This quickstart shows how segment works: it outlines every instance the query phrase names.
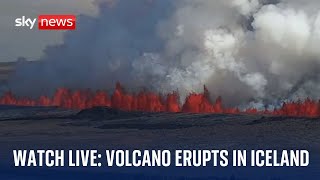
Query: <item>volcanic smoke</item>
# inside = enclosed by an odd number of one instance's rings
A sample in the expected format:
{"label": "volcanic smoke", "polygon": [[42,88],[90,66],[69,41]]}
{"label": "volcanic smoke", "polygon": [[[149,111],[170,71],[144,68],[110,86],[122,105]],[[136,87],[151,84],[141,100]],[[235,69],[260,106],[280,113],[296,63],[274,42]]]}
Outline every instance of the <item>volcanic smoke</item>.
{"label": "volcanic smoke", "polygon": [[[10,78],[6,91],[13,92],[4,95],[1,102],[9,104],[54,105],[63,107],[80,109],[99,105],[103,105],[128,110],[149,111],[230,113],[247,112],[299,116],[319,116],[320,82],[320,18],[320,1],[316,0],[184,0],[175,1],[169,0],[97,0],[98,15],[94,17],[83,15],[78,16],[77,31],[66,32],[62,44],[47,47],[44,51],[43,56],[34,63],[19,62],[16,71]],[[72,91],[63,88],[53,92],[60,87],[72,89],[106,89],[108,92]],[[114,84],[119,81],[132,93],[126,93],[118,87],[114,90]],[[42,97],[37,100],[15,98],[12,93],[20,97]],[[219,97],[214,103],[209,100],[219,96],[223,97],[223,106]],[[139,92],[143,87],[149,91]],[[205,92],[202,86],[206,85]],[[229,109],[225,107],[237,107]]]}

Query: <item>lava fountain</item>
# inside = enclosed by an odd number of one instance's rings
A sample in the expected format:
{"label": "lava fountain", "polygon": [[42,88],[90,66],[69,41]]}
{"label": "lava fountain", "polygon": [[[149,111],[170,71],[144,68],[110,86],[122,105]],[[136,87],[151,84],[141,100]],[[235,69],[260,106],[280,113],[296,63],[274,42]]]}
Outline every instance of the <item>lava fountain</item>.
{"label": "lava fountain", "polygon": [[78,90],[72,91],[66,88],[59,88],[52,97],[45,96],[41,96],[37,99],[33,99],[24,97],[17,97],[11,92],[5,93],[0,99],[0,104],[5,105],[30,106],[56,106],[71,109],[82,109],[100,106],[105,106],[126,111],[158,112],[170,112],[175,113],[179,112],[188,113],[216,113],[239,114],[243,113],[248,114],[261,114],[283,116],[306,117],[320,117],[320,101],[315,101],[308,98],[303,101],[283,103],[282,107],[271,111],[267,109],[263,111],[253,108],[240,111],[237,107],[231,108],[227,108],[223,106],[223,102],[221,97],[219,97],[213,102],[211,101],[209,92],[205,86],[203,93],[190,93],[185,100],[183,104],[179,103],[179,96],[178,92],[173,92],[165,95],[153,92],[143,91],[136,93],[127,93],[120,83],[117,83],[115,90],[111,96],[105,91],[99,90],[95,92],[88,90]]}

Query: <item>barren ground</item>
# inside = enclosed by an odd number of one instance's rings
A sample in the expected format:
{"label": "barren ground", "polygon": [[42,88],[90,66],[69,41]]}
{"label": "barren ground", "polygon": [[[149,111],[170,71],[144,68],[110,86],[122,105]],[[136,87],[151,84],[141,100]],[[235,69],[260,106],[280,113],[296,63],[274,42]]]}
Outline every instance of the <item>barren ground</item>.
{"label": "barren ground", "polygon": [[[2,154],[11,152],[10,150],[17,148],[22,149],[34,149],[38,148],[49,149],[79,149],[83,148],[102,149],[110,148],[129,149],[220,149],[307,149],[312,152],[317,152],[320,148],[320,119],[295,118],[287,117],[274,117],[251,115],[200,114],[166,113],[156,113],[124,112],[106,108],[96,108],[80,111],[68,110],[52,107],[20,107],[0,106],[0,145]],[[318,172],[318,169],[311,170],[311,173]],[[11,158],[10,154],[5,156],[5,158]],[[245,171],[243,175],[247,175]]]}

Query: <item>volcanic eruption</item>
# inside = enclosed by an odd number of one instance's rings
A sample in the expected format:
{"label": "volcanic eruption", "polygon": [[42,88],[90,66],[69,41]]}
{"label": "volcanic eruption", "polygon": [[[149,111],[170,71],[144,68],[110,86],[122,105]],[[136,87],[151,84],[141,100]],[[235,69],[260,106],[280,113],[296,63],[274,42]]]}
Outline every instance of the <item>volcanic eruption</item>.
{"label": "volcanic eruption", "polygon": [[81,109],[90,108],[98,106],[106,106],[126,111],[158,112],[169,112],[200,113],[221,113],[238,114],[242,113],[251,114],[263,114],[302,117],[320,117],[320,102],[313,101],[308,98],[303,102],[298,102],[284,103],[281,108],[270,111],[268,110],[260,111],[254,108],[248,109],[241,111],[237,108],[224,108],[222,102],[222,98],[218,97],[214,104],[210,99],[209,91],[204,87],[204,93],[192,93],[187,96],[184,104],[180,107],[179,100],[179,96],[177,92],[164,95],[158,94],[151,92],[141,91],[136,94],[127,94],[118,82],[115,90],[111,97],[106,92],[101,90],[94,92],[87,90],[83,91],[79,90],[74,91],[64,88],[59,88],[52,98],[46,96],[42,96],[36,100],[25,98],[17,98],[10,92],[6,93],[3,97],[0,98],[0,104],[27,106],[56,106],[64,108],[77,109]]}
{"label": "volcanic eruption", "polygon": [[[320,2],[313,0],[302,2],[295,0],[218,0],[214,1],[208,0],[195,1],[189,0],[174,1],[168,0],[136,0],[132,1],[118,0],[100,0],[96,2],[99,13],[96,17],[80,15],[77,24],[77,30],[66,32],[63,44],[47,47],[44,51],[44,55],[35,63],[19,62],[16,70],[9,80],[8,91],[1,99],[1,104],[57,106],[80,109],[95,106],[107,106],[129,111],[168,112],[212,113],[256,113],[281,115],[319,117],[320,67],[320,54],[317,48],[320,44]],[[128,91],[124,90],[118,82],[121,82]],[[80,90],[89,88],[93,90]]]}

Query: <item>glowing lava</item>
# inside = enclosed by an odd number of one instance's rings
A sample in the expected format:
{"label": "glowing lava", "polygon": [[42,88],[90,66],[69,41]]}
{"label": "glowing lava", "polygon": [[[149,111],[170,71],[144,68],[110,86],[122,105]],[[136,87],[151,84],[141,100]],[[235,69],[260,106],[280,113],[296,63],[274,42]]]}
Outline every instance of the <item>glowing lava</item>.
{"label": "glowing lava", "polygon": [[209,92],[205,86],[204,88],[204,92],[199,94],[195,93],[191,93],[186,99],[182,106],[179,104],[179,94],[175,92],[165,95],[145,91],[141,91],[136,94],[131,94],[126,92],[118,82],[116,88],[112,95],[110,96],[104,91],[99,91],[93,92],[89,90],[82,91],[80,90],[72,91],[65,88],[60,88],[57,90],[52,98],[45,96],[41,96],[36,101],[29,98],[21,98],[17,97],[11,92],[6,92],[0,99],[0,104],[7,105],[30,106],[56,106],[64,108],[77,109],[83,109],[98,106],[106,106],[127,111],[161,112],[173,112],[196,113],[221,113],[238,114],[242,113],[251,114],[263,114],[302,117],[320,117],[320,101],[315,101],[308,99],[302,102],[297,102],[283,103],[281,108],[270,111],[266,110],[262,111],[258,111],[257,109],[249,109],[241,111],[237,108],[225,108],[223,105],[222,98],[219,96],[213,104],[210,98]]}

